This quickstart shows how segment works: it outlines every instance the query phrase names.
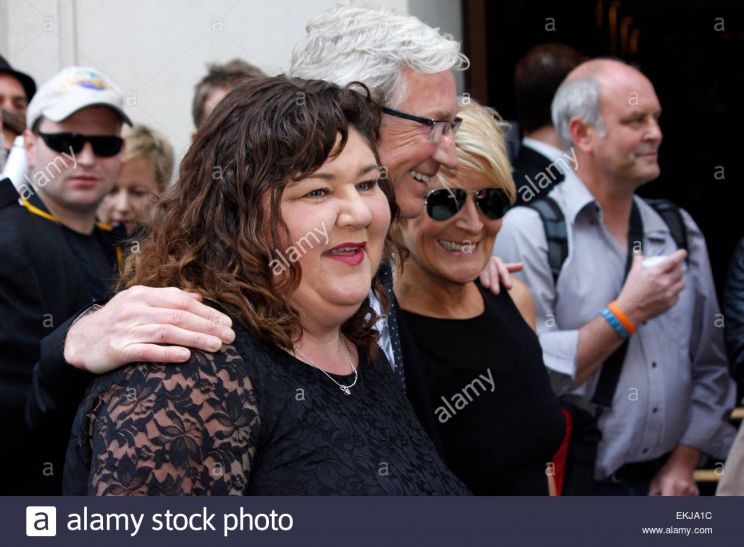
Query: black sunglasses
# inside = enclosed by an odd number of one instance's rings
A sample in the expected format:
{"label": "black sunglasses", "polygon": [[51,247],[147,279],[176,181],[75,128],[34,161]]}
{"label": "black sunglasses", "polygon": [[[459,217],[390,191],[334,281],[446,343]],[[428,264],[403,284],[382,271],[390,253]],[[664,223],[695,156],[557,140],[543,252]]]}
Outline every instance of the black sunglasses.
{"label": "black sunglasses", "polygon": [[425,198],[426,210],[429,217],[436,221],[445,221],[455,216],[465,205],[468,194],[474,194],[474,200],[480,212],[489,220],[496,220],[502,218],[510,207],[510,201],[508,196],[501,188],[488,188],[477,190],[467,190],[460,188],[438,188],[427,193]]}
{"label": "black sunglasses", "polygon": [[121,137],[115,136],[92,136],[75,133],[66,132],[54,133],[39,133],[46,145],[52,150],[59,153],[70,153],[77,154],[81,152],[86,142],[90,142],[95,155],[99,157],[113,157],[121,151],[124,141]]}

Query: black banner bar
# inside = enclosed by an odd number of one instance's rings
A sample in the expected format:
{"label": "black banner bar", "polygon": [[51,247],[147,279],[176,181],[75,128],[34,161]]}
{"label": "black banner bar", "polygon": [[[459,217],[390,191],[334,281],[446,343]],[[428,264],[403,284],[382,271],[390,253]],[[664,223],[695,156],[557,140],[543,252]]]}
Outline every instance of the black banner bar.
{"label": "black banner bar", "polygon": [[46,546],[102,545],[106,547],[141,545],[190,547],[233,545],[268,546],[360,546],[389,547],[401,545],[454,546],[579,546],[626,547],[696,545],[722,547],[744,545],[742,522],[744,498],[403,498],[282,497],[240,498],[63,498],[2,497],[0,501],[2,534],[0,544],[12,547],[25,545]]}

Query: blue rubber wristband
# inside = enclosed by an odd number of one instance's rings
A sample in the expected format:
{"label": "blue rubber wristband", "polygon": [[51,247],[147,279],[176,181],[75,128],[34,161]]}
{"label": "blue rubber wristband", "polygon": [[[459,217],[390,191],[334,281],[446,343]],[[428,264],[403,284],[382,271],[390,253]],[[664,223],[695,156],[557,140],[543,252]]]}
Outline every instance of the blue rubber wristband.
{"label": "blue rubber wristband", "polygon": [[606,309],[601,310],[600,314],[609,324],[618,335],[625,340],[628,340],[631,336],[630,332],[625,328],[619,320],[609,308],[604,308]]}

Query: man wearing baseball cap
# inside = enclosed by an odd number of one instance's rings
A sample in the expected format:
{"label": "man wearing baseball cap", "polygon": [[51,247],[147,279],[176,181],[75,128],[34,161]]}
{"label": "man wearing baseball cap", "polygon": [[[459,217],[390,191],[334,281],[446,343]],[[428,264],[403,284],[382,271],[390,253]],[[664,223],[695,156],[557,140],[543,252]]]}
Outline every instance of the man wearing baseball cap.
{"label": "man wearing baseball cap", "polygon": [[[28,405],[34,366],[46,349],[41,341],[47,334],[82,308],[107,297],[115,279],[121,252],[115,241],[124,235],[95,220],[98,205],[114,186],[123,147],[120,133],[122,122],[132,124],[123,109],[123,96],[105,75],[95,69],[69,66],[41,86],[27,107],[24,141],[30,171],[17,191],[8,181],[0,181],[0,361],[0,463],[13,470],[1,484],[0,494],[58,494],[69,427],[75,409]],[[51,374],[34,385],[35,396],[42,397],[47,385],[54,384],[55,389],[83,390],[88,378],[69,375],[62,377]],[[47,426],[31,435],[25,429],[26,421],[35,419],[27,412],[48,412],[53,419],[44,420]]]}

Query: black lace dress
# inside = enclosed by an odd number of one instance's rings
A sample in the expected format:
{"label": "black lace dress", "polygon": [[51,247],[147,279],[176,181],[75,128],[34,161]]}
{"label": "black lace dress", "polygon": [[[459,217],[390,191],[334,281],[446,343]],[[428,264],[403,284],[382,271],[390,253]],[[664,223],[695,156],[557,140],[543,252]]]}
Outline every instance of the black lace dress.
{"label": "black lace dress", "polygon": [[[347,396],[320,371],[297,360],[285,352],[256,340],[238,327],[235,345],[213,354],[194,351],[189,362],[178,365],[137,364],[123,368],[97,379],[88,391],[75,418],[65,466],[64,491],[66,495],[188,494],[305,495],[423,495],[468,494],[468,490],[444,465],[422,429],[381,351],[374,365],[360,365],[358,382]],[[337,381],[347,384],[354,378],[338,376]]]}

